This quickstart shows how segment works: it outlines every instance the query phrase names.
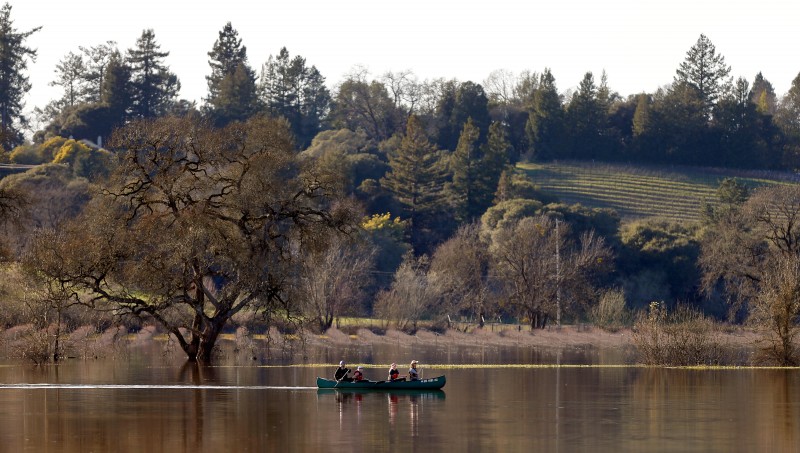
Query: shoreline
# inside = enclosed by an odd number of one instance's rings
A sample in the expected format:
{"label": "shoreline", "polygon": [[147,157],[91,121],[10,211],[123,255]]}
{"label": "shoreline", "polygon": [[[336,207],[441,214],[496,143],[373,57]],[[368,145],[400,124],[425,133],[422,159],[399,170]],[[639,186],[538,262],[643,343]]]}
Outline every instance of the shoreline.
{"label": "shoreline", "polygon": [[[377,334],[366,328],[359,328],[353,336],[333,327],[321,335],[315,335],[307,339],[311,342],[335,346],[352,345],[389,344],[400,342],[406,344],[428,344],[435,343],[451,345],[476,345],[534,347],[551,348],[555,349],[564,348],[588,347],[604,349],[624,349],[634,347],[633,331],[629,328],[611,332],[589,325],[569,325],[560,327],[552,326],[544,329],[530,330],[519,330],[510,327],[495,329],[489,327],[477,328],[465,333],[459,330],[448,329],[443,334],[421,329],[412,335],[393,329],[382,335]],[[751,330],[738,327],[719,332],[721,341],[729,346],[740,347],[753,346],[759,336]]]}

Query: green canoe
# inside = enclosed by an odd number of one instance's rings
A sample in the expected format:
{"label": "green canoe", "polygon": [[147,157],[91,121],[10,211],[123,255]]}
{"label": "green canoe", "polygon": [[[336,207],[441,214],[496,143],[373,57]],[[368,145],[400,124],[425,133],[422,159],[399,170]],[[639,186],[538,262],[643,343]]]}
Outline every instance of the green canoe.
{"label": "green canoe", "polygon": [[334,380],[317,377],[317,386],[321,389],[358,389],[381,390],[425,390],[440,389],[446,384],[446,377],[444,375],[428,379],[422,379],[414,381],[360,381],[356,382],[340,381],[338,382]]}

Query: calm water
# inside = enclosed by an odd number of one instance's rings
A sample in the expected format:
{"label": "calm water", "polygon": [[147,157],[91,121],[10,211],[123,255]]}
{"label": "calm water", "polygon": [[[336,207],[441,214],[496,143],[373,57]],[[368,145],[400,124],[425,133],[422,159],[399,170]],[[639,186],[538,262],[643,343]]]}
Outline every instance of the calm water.
{"label": "calm water", "polygon": [[[737,369],[708,371],[601,366],[602,354],[577,352],[553,356],[530,350],[468,349],[418,351],[425,378],[446,373],[448,382],[442,392],[395,393],[322,391],[313,388],[316,375],[331,376],[334,366],[261,366],[230,360],[231,365],[206,368],[183,366],[179,358],[73,361],[58,366],[38,367],[22,364],[0,365],[0,452],[250,452],[273,451],[306,452],[394,451],[401,452],[559,451],[670,452],[783,452],[800,451],[800,370]],[[348,360],[378,363],[405,360],[408,349],[347,351]],[[495,364],[497,357],[533,364],[592,363],[589,367],[445,368],[446,364]],[[314,363],[338,363],[331,351],[321,351],[310,360]],[[366,370],[367,377],[383,378],[384,368]]]}

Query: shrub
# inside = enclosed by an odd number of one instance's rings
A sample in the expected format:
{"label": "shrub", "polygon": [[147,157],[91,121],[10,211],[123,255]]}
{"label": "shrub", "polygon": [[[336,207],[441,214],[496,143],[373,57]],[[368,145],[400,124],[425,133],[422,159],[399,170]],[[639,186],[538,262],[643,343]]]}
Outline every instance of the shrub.
{"label": "shrub", "polygon": [[620,289],[612,289],[603,293],[598,304],[592,308],[590,313],[592,321],[596,326],[608,331],[615,332],[631,324],[631,314],[627,307],[624,292]]}
{"label": "shrub", "polygon": [[718,365],[726,362],[727,348],[721,341],[717,324],[692,308],[685,306],[679,306],[672,312],[668,312],[663,302],[651,302],[648,312],[640,314],[634,326],[633,340],[640,358],[644,363],[652,365],[681,366],[704,365]]}

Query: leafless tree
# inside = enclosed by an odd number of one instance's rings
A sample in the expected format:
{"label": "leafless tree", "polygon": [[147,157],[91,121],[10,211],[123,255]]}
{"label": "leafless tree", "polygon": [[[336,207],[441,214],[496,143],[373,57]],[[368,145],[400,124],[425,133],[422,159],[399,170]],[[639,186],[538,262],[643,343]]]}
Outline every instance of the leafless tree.
{"label": "leafless tree", "polygon": [[439,299],[440,292],[428,278],[429,263],[426,255],[418,258],[409,253],[395,274],[394,280],[389,290],[379,293],[375,306],[375,312],[377,316],[392,322],[401,330],[416,331],[419,321],[423,319],[430,314]]}
{"label": "leafless tree", "polygon": [[558,310],[568,305],[592,299],[594,290],[591,280],[592,275],[607,265],[611,257],[611,252],[602,239],[591,232],[582,235],[578,244],[573,244],[569,239],[569,229],[567,224],[556,225],[556,219],[543,215],[536,217],[526,217],[514,222],[503,225],[493,232],[490,250],[493,260],[493,273],[500,283],[512,308],[522,318],[527,318],[532,327],[544,328],[551,317],[558,316]]}
{"label": "leafless tree", "polygon": [[331,246],[321,251],[311,254],[302,263],[296,288],[296,296],[304,314],[315,321],[319,330],[323,332],[330,328],[335,318],[346,313],[358,312],[358,305],[363,297],[365,288],[369,282],[369,272],[373,266],[373,251],[363,244],[356,243],[352,237],[335,240]]}
{"label": "leafless tree", "polygon": [[458,312],[473,318],[483,327],[485,318],[489,316],[492,309],[492,304],[489,269],[490,259],[487,242],[481,237],[479,225],[472,224],[460,228],[452,238],[439,246],[434,253],[429,274],[429,278],[437,282],[437,287],[442,293],[442,308],[453,313]]}
{"label": "leafless tree", "polygon": [[711,226],[703,238],[700,261],[703,272],[703,288],[709,296],[719,290],[731,303],[734,310],[746,309],[751,322],[764,330],[766,346],[762,349],[766,359],[784,365],[797,365],[800,361],[796,341],[798,331],[797,323],[800,319],[800,288],[798,284],[800,260],[800,185],[780,185],[757,189],[742,206],[724,211]]}

